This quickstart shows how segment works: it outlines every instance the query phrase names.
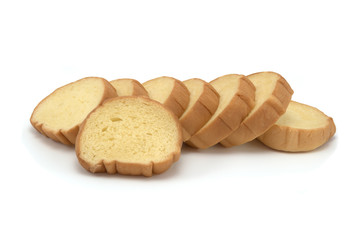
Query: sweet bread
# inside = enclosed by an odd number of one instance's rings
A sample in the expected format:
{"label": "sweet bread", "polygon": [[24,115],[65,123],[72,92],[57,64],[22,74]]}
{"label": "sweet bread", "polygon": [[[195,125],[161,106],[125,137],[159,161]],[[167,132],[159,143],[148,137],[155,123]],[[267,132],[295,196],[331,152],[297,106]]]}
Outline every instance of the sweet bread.
{"label": "sweet bread", "polygon": [[80,125],[91,111],[102,103],[105,99],[117,96],[116,90],[108,81],[103,78],[95,77],[88,77],[68,84],[57,89],[41,101],[34,110],[31,116],[30,121],[34,128],[44,135],[56,141],[70,145],[75,143],[76,138]]}
{"label": "sweet bread", "polygon": [[165,106],[169,109],[179,118],[183,114],[189,103],[189,92],[183,83],[175,78],[169,77],[163,76],[165,77],[160,77],[144,82],[143,85],[147,91],[150,98],[159,102]]}
{"label": "sweet bread", "polygon": [[92,112],[88,116],[81,126],[76,142],[75,148],[78,159],[81,165],[90,172],[106,172],[111,174],[118,173],[128,175],[139,175],[150,176],[161,173],[167,170],[173,163],[179,159],[182,143],[181,128],[177,118],[174,114],[159,103],[146,97],[132,96],[112,98],[106,101]]}
{"label": "sweet bread", "polygon": [[216,111],[206,124],[191,137],[186,143],[190,146],[203,149],[208,148],[218,143],[232,133],[240,124],[254,106],[255,88],[249,79],[242,75],[234,74],[229,74],[218,78],[210,82],[210,83],[220,96],[219,104]]}
{"label": "sweet bread", "polygon": [[118,79],[110,81],[110,82],[116,90],[119,97],[120,96],[148,96],[148,94],[146,90],[140,82],[134,79],[124,78],[120,79]]}
{"label": "sweet bread", "polygon": [[314,150],[328,141],[336,132],[336,128],[333,119],[314,107],[293,101],[291,101],[286,111],[273,126],[262,135],[258,137],[261,142],[272,149],[289,152],[301,152]]}
{"label": "sweet bread", "polygon": [[202,80],[197,78],[193,78],[182,82],[187,88],[190,93],[190,100],[188,105],[185,111],[179,120],[184,130],[183,135],[183,141],[186,141],[202,127],[212,116],[215,112],[218,106],[220,96],[212,86],[208,83]]}
{"label": "sweet bread", "polygon": [[292,96],[293,91],[286,80],[279,74],[274,72],[259,72],[247,76],[254,85],[256,89],[255,96],[255,106],[237,129],[221,142],[222,146],[228,147],[240,145],[245,143],[251,141],[262,134],[270,128],[286,110]]}

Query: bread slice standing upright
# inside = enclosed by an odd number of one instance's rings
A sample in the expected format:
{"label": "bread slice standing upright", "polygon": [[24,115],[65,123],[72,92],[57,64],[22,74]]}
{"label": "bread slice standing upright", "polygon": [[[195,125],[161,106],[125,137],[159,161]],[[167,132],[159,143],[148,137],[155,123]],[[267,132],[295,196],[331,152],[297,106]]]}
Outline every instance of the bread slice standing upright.
{"label": "bread slice standing upright", "polygon": [[88,77],[68,84],[57,89],[41,101],[34,110],[31,116],[30,121],[34,128],[44,135],[56,141],[70,145],[75,143],[76,138],[80,125],[91,111],[101,104],[105,99],[118,96],[114,88],[108,81],[103,78],[95,77]]}
{"label": "bread slice standing upright", "polygon": [[314,107],[293,101],[291,101],[286,111],[271,128],[257,138],[265,145],[273,149],[289,152],[302,152],[314,150],[328,141],[336,132],[336,128],[333,119]]}
{"label": "bread slice standing upright", "polygon": [[233,132],[240,124],[254,106],[255,88],[249,79],[242,75],[234,74],[229,74],[218,78],[210,82],[210,83],[220,96],[219,106],[213,115],[207,123],[189,139],[186,143],[192,147],[204,149],[212,146],[216,144]]}
{"label": "bread slice standing upright", "polygon": [[144,82],[143,85],[147,91],[150,98],[159,102],[165,106],[169,109],[179,118],[183,114],[189,103],[189,92],[183,83],[175,78],[163,76]]}
{"label": "bread slice standing upright", "polygon": [[110,82],[116,90],[119,97],[120,96],[147,96],[148,98],[148,94],[146,90],[140,82],[134,79],[124,78],[120,79],[118,79],[110,81]]}
{"label": "bread slice standing upright", "polygon": [[179,159],[182,143],[181,128],[176,116],[161,104],[146,97],[130,96],[113,98],[106,101],[92,112],[88,116],[81,126],[77,139],[75,147],[77,156],[80,163],[84,168],[93,173],[100,172],[106,172],[111,174],[118,173],[128,175],[139,175],[150,176],[161,173],[167,170],[173,163]]}
{"label": "bread slice standing upright", "polygon": [[208,83],[200,79],[196,78],[192,78],[182,82],[187,88],[190,93],[190,100],[188,106],[183,114],[179,119],[182,126],[185,130],[183,133],[183,141],[186,141],[202,127],[212,116],[215,112],[218,106],[220,96],[212,86]]}
{"label": "bread slice standing upright", "polygon": [[259,72],[247,76],[254,85],[256,89],[255,98],[255,106],[237,129],[221,142],[222,146],[228,147],[240,145],[253,140],[266,131],[271,127],[286,110],[292,96],[293,91],[286,80],[279,74],[274,72]]}

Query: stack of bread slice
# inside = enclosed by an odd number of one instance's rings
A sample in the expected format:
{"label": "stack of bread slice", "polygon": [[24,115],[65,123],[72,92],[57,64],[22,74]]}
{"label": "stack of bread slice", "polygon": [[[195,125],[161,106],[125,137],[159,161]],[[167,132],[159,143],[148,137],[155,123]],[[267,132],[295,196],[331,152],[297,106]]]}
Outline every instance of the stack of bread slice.
{"label": "stack of bread slice", "polygon": [[225,147],[237,146],[257,139],[270,148],[282,151],[293,152],[310,151],[324,144],[334,135],[336,130],[333,119],[314,107],[292,101],[293,91],[289,84],[280,74],[273,72],[259,72],[250,75],[228,74],[209,82],[196,78],[181,81],[171,77],[163,76],[141,83],[134,79],[117,79],[110,82],[102,78],[94,77],[84,78],[59,88],[40,102],[34,110],[30,120],[34,128],[47,137],[64,144],[75,145],[77,156],[81,165],[90,172],[102,172],[149,176],[166,171],[179,157],[183,142],[192,147],[202,149],[208,148],[219,143]]}

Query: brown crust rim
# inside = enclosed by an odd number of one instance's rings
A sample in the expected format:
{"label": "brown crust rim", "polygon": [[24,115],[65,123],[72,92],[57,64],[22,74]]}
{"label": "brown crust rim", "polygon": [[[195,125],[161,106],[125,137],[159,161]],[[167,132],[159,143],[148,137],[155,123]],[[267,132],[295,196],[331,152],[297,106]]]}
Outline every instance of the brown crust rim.
{"label": "brown crust rim", "polygon": [[[286,80],[278,73],[270,72],[279,76],[279,80],[276,80],[276,84],[271,96],[251,115],[244,119],[241,124],[239,128],[238,128],[226,138],[220,142],[224,147],[228,147],[237,146],[249,142],[253,140],[262,134],[270,128],[279,118],[286,110],[291,99],[293,93],[292,89]],[[265,72],[259,72],[247,76],[259,74]]]}
{"label": "brown crust rim", "polygon": [[[186,142],[189,146],[197,148],[205,149],[210,147],[216,144],[228,136],[234,130],[238,127],[243,119],[250,111],[254,105],[255,90],[254,86],[249,79],[242,75],[234,74],[240,78],[240,82],[238,90],[230,101],[226,108],[207,126],[206,125],[201,129]],[[215,81],[228,75],[225,75],[212,81]]]}
{"label": "brown crust rim", "polygon": [[282,126],[275,124],[268,130],[265,133],[258,137],[258,140],[270,148],[281,151],[288,152],[304,152],[311,151],[323,145],[336,134],[336,127],[334,122],[332,118],[326,115],[318,109],[314,107],[305,104],[299,103],[308,107],[315,109],[323,114],[327,117],[327,124],[323,127],[316,128],[312,129],[305,129],[295,128],[287,126]]}
{"label": "brown crust rim", "polygon": [[[220,96],[212,86],[208,83],[198,78],[189,79],[185,81],[200,81],[203,85],[203,90],[201,94],[197,100],[187,113],[184,113],[180,119],[179,119],[183,129],[185,130],[185,134],[183,134],[183,141],[186,141],[200,129],[204,126],[204,125],[211,117],[215,112],[218,106]],[[185,80],[183,83],[184,84]]]}

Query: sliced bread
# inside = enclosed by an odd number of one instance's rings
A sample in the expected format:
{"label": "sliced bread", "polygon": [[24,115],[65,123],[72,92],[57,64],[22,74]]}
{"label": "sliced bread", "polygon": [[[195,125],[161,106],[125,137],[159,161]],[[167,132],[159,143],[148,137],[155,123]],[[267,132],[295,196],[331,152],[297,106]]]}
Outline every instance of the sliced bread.
{"label": "sliced bread", "polygon": [[255,98],[255,106],[237,129],[225,139],[221,141],[221,144],[226,147],[230,147],[240,145],[253,140],[262,134],[270,128],[286,110],[292,96],[293,91],[286,80],[279,74],[274,72],[259,72],[247,76],[254,85],[256,89]]}
{"label": "sliced bread", "polygon": [[118,79],[110,81],[110,82],[116,90],[119,97],[120,96],[148,96],[148,94],[146,90],[140,82],[134,79],[124,78],[120,79]]}
{"label": "sliced bread", "polygon": [[286,111],[271,128],[257,138],[265,145],[273,149],[289,152],[299,152],[310,151],[319,147],[328,141],[336,132],[336,128],[332,118],[326,115],[316,108],[300,103],[293,101],[291,101]]}
{"label": "sliced bread", "polygon": [[189,92],[183,83],[175,78],[169,77],[163,76],[165,77],[160,77],[144,82],[143,85],[147,91],[150,98],[159,102],[165,106],[169,109],[179,118],[183,114],[189,103]]}
{"label": "sliced bread", "polygon": [[106,172],[111,174],[118,173],[128,175],[139,175],[150,176],[161,173],[167,170],[173,163],[179,159],[182,143],[181,128],[177,118],[174,114],[159,103],[146,97],[132,96],[120,97],[110,99],[90,113],[80,128],[75,148],[78,159],[81,165],[90,172]]}
{"label": "sliced bread", "polygon": [[186,143],[190,146],[203,149],[213,146],[232,133],[240,124],[254,106],[255,88],[249,79],[242,75],[234,74],[229,74],[218,78],[210,82],[210,83],[220,96],[219,106],[213,115],[206,124],[189,139]]}
{"label": "sliced bread", "polygon": [[97,77],[88,77],[68,84],[57,89],[41,101],[34,110],[31,116],[30,121],[34,128],[44,135],[56,141],[70,145],[75,143],[76,138],[80,125],[91,111],[102,103],[105,99],[118,96],[114,88],[107,80]]}
{"label": "sliced bread", "polygon": [[190,137],[203,127],[203,126],[212,116],[215,112],[218,106],[220,96],[212,86],[212,85],[202,80],[197,78],[193,78],[182,82],[187,88],[190,93],[190,98],[188,106],[183,114],[179,119],[183,129],[183,141],[187,141]]}

